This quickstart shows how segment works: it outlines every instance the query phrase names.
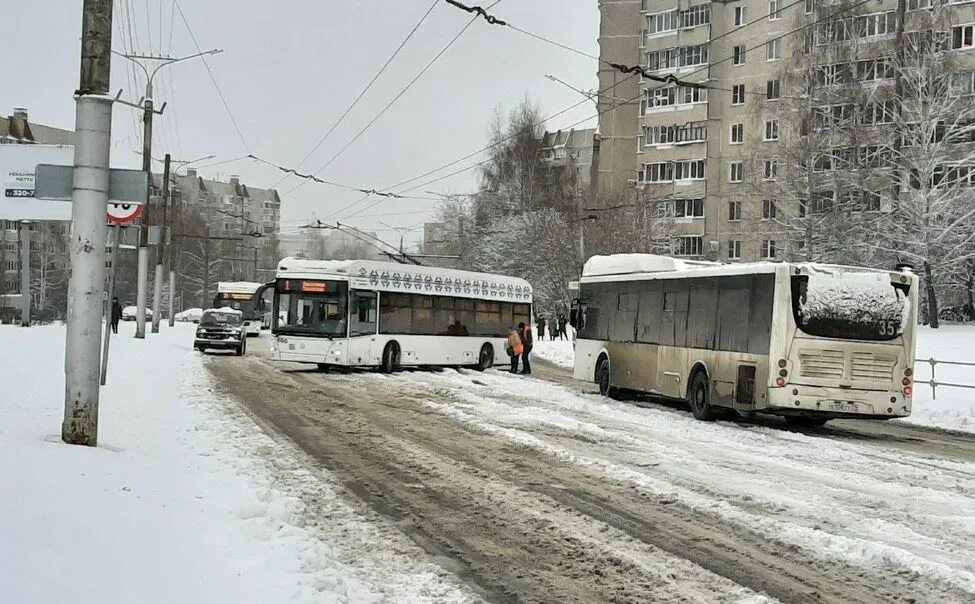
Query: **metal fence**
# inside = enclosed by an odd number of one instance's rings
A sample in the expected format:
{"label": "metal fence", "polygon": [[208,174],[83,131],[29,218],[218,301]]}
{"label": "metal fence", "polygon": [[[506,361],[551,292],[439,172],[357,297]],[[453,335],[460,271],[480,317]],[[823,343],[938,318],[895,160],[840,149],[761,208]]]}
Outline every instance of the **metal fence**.
{"label": "metal fence", "polygon": [[932,390],[932,398],[936,400],[938,387],[947,387],[971,389],[975,389],[975,384],[961,384],[946,382],[938,382],[936,376],[936,369],[937,365],[963,366],[968,367],[975,367],[975,363],[969,362],[944,361],[931,358],[929,359],[917,359],[915,363],[928,363],[931,368],[931,379],[927,381],[914,380],[914,384],[926,384],[930,386]]}

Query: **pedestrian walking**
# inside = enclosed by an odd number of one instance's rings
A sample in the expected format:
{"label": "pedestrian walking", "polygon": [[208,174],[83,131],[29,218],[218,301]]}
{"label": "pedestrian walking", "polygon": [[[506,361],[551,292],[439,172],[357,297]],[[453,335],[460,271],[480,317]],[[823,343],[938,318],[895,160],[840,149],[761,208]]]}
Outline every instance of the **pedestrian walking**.
{"label": "pedestrian walking", "polygon": [[519,359],[523,353],[523,344],[519,332],[509,327],[508,334],[508,343],[506,347],[506,351],[510,358],[510,373],[514,374],[518,373],[518,363]]}
{"label": "pedestrian walking", "polygon": [[522,360],[522,375],[531,375],[530,355],[533,345],[533,336],[531,327],[522,322],[518,326],[518,334],[520,337],[523,347],[521,358]]}
{"label": "pedestrian walking", "polygon": [[564,314],[561,314],[558,319],[558,334],[561,341],[567,339],[567,334],[566,330],[567,320]]}
{"label": "pedestrian walking", "polygon": [[539,339],[544,341],[544,337],[546,325],[546,321],[544,317],[539,317],[536,322],[536,325]]}
{"label": "pedestrian walking", "polygon": [[118,333],[118,325],[120,320],[122,316],[122,309],[119,302],[117,297],[114,297],[112,301],[111,312],[111,328],[113,333],[116,334]]}

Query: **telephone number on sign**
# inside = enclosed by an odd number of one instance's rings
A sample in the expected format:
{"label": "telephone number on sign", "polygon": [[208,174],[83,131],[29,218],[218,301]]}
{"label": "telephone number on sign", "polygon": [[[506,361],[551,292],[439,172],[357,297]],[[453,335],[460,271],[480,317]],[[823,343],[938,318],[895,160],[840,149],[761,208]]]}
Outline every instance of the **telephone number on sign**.
{"label": "telephone number on sign", "polygon": [[34,197],[34,190],[30,189],[5,189],[5,197],[17,197],[21,198]]}

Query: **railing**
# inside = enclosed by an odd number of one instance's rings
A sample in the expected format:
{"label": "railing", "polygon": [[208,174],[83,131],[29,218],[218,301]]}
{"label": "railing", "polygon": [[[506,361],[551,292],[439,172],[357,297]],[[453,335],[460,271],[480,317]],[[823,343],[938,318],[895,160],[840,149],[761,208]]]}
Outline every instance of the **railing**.
{"label": "railing", "polygon": [[932,392],[932,399],[936,400],[937,387],[941,386],[948,387],[971,389],[975,389],[975,384],[961,384],[945,382],[938,382],[936,378],[936,365],[943,365],[960,366],[971,367],[975,367],[975,363],[969,362],[944,361],[932,358],[928,359],[918,359],[917,362],[921,362],[928,363],[931,367],[931,379],[927,381],[921,381],[915,380],[914,384],[925,384],[930,385]]}

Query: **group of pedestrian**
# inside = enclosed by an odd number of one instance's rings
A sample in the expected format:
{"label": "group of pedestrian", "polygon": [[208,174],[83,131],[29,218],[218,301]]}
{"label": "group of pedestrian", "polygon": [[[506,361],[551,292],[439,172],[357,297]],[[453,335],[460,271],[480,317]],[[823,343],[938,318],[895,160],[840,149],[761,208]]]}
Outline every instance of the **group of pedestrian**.
{"label": "group of pedestrian", "polygon": [[531,375],[530,353],[533,347],[534,339],[531,328],[523,322],[519,322],[517,329],[509,329],[508,336],[508,344],[506,349],[511,361],[510,372],[514,374],[518,374],[519,358],[521,361],[522,369],[520,374],[525,375]]}
{"label": "group of pedestrian", "polygon": [[543,317],[538,317],[536,324],[539,340],[544,342],[546,331],[549,333],[549,339],[553,341],[557,339],[564,340],[568,339],[567,328],[568,321],[563,313],[556,319],[547,319]]}

